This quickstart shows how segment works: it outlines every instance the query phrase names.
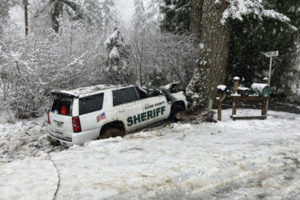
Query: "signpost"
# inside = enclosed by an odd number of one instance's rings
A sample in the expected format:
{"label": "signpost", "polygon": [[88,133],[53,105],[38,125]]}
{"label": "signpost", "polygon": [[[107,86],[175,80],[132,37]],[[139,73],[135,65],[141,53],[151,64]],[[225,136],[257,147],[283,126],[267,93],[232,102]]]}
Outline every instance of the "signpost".
{"label": "signpost", "polygon": [[[279,55],[279,51],[273,51],[271,52],[267,52],[263,53],[266,57],[270,58],[269,72],[268,83],[271,89],[271,79],[272,63],[273,57],[277,57]],[[266,113],[268,109],[269,99],[266,104]]]}
{"label": "signpost", "polygon": [[277,57],[279,55],[279,51],[273,51],[271,52],[267,52],[263,53],[266,57],[270,58],[269,73],[269,78],[268,76],[269,80],[268,83],[270,87],[271,79],[272,64],[273,57]]}

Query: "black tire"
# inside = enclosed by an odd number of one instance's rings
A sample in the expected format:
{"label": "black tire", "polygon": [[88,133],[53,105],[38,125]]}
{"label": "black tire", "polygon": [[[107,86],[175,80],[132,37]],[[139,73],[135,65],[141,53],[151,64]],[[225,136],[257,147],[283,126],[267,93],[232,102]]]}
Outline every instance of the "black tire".
{"label": "black tire", "polygon": [[100,138],[101,139],[103,139],[112,137],[116,137],[121,136],[122,138],[125,134],[125,132],[117,128],[113,127],[108,127],[101,133]]}
{"label": "black tire", "polygon": [[169,118],[171,121],[177,121],[176,114],[178,113],[186,110],[184,106],[180,104],[176,103],[178,104],[174,104],[171,109],[171,112]]}

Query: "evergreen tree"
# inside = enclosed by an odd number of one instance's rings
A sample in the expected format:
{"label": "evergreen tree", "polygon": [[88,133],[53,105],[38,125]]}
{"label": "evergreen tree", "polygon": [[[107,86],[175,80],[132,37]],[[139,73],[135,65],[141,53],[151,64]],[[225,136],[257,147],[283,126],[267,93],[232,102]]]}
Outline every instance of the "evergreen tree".
{"label": "evergreen tree", "polygon": [[243,76],[245,79],[245,85],[250,86],[252,82],[261,82],[264,76],[268,76],[269,60],[261,53],[263,52],[279,50],[279,56],[273,62],[272,78],[271,85],[273,88],[273,93],[277,94],[281,93],[290,94],[292,82],[296,73],[295,60],[297,56],[296,49],[296,41],[299,35],[300,21],[300,2],[295,0],[286,1],[280,0],[268,0],[265,6],[285,15],[290,19],[289,24],[276,19],[263,17],[263,21],[254,15],[243,16],[243,21],[233,19],[230,22],[231,34],[230,51],[227,78],[227,84],[231,84],[231,80],[233,76]]}
{"label": "evergreen tree", "polygon": [[109,76],[107,81],[113,84],[129,84],[134,82],[134,71],[130,65],[129,67],[128,61],[130,54],[130,46],[125,43],[120,31],[116,27],[114,31],[110,36],[105,42],[106,49],[108,54],[107,55],[107,69],[105,69],[109,72]]}
{"label": "evergreen tree", "polygon": [[143,1],[139,0],[134,0],[134,6],[135,12],[133,16],[133,29],[134,27],[133,34],[134,34],[133,43],[134,48],[136,51],[133,56],[133,59],[135,64],[137,68],[137,72],[140,86],[141,85],[143,85],[143,77],[145,73],[145,69],[142,68],[145,67],[146,63],[145,62],[145,55],[146,49],[145,39],[147,30],[147,20],[146,13]]}
{"label": "evergreen tree", "polygon": [[165,4],[161,7],[161,11],[165,16],[161,23],[161,30],[176,33],[190,31],[190,25],[191,15],[192,5],[190,0],[164,0]]}
{"label": "evergreen tree", "polygon": [[[299,23],[300,19],[299,14],[299,1],[295,0],[286,1],[282,0],[271,0],[265,1],[263,5],[260,1],[245,0],[242,2],[237,2],[234,0],[227,0],[229,7],[223,14],[223,23],[228,22],[230,31],[229,61],[227,75],[227,84],[232,84],[230,81],[234,75],[243,76],[246,80],[246,84],[261,80],[269,66],[269,60],[260,53],[263,52],[276,50],[280,50],[280,55],[273,63],[274,68],[272,76],[274,85],[278,92],[282,91],[289,92],[291,84],[289,80],[293,80],[293,75],[295,71],[295,57],[296,59],[295,42],[299,33],[295,30],[299,28]],[[185,18],[189,20],[190,26],[185,26],[185,31],[189,31],[193,33],[198,33],[200,37],[203,32],[207,32],[206,28],[201,27],[202,16],[206,9],[203,8],[202,1],[191,1],[192,5],[192,12],[185,12],[181,9],[189,10],[184,3],[186,1],[178,1],[176,2],[165,0],[165,9],[162,9],[166,17],[162,23],[162,30],[177,32],[175,27],[180,27],[188,21],[184,20],[177,20],[181,18],[176,17],[176,12],[181,13],[187,13],[189,16]],[[221,6],[225,5],[224,1],[215,1],[222,4]],[[231,18],[231,20],[224,21],[224,18]],[[242,3],[245,9],[240,9]],[[172,26],[168,25],[169,20]],[[176,7],[177,9],[169,10]],[[203,80],[199,85],[203,84]]]}
{"label": "evergreen tree", "polygon": [[72,20],[76,20],[85,19],[90,22],[90,18],[84,13],[82,7],[77,3],[71,0],[50,0],[49,2],[51,18],[52,22],[52,27],[54,30],[54,31],[58,33],[60,26],[59,18],[63,15],[64,12],[69,15]]}
{"label": "evergreen tree", "polygon": [[113,27],[117,25],[118,21],[116,12],[115,7],[115,0],[103,0],[99,1],[91,0],[85,0],[83,4],[84,9],[92,21],[93,25],[101,29],[102,30],[107,30],[108,27]]}
{"label": "evergreen tree", "polygon": [[9,16],[9,12],[10,8],[11,8],[15,5],[16,5],[17,2],[15,0],[11,0],[9,1],[2,1],[0,5],[0,39],[1,39],[3,27],[4,25],[5,27],[7,19]]}

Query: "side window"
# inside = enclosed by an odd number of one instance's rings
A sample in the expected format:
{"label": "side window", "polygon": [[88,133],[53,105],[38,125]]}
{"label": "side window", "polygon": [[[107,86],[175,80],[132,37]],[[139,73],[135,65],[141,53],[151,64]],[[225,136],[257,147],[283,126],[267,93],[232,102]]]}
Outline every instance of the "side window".
{"label": "side window", "polygon": [[101,110],[103,105],[103,100],[104,94],[102,93],[100,94],[99,94],[82,98],[79,99],[79,114],[81,115],[96,111]]}
{"label": "side window", "polygon": [[138,100],[138,96],[136,91],[134,87],[130,87],[130,88],[121,89],[113,91],[113,106],[115,106],[131,102]]}
{"label": "side window", "polygon": [[142,89],[138,87],[136,87],[136,89],[139,95],[140,99],[148,98],[149,96],[146,91],[145,91]]}

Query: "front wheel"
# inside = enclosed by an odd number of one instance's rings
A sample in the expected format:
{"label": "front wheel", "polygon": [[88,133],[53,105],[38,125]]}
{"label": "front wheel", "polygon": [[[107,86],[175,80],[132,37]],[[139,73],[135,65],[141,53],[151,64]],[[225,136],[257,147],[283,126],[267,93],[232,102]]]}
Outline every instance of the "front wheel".
{"label": "front wheel", "polygon": [[185,111],[185,107],[179,104],[174,104],[171,109],[171,112],[169,118],[170,120],[175,121],[177,120],[176,115],[176,114],[180,112]]}

